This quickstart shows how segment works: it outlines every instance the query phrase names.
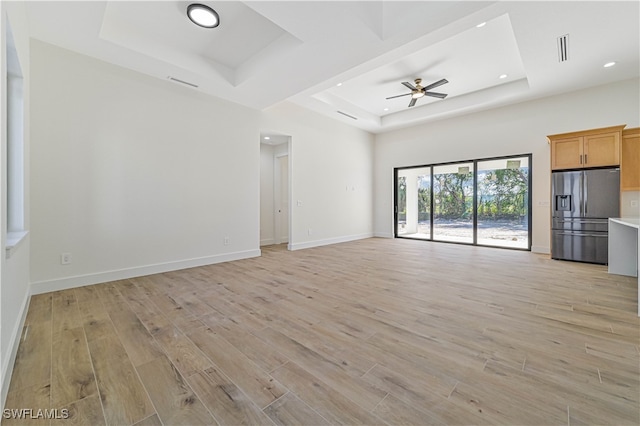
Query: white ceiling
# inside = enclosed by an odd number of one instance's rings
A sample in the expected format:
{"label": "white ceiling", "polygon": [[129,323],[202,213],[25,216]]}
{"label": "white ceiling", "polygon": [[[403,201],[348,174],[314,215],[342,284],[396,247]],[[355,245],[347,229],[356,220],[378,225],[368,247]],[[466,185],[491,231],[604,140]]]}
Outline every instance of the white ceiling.
{"label": "white ceiling", "polygon": [[[377,133],[433,120],[640,76],[640,1],[501,2],[413,1],[200,1],[217,10],[222,22],[217,29],[195,27],[185,15],[189,2],[165,1],[47,1],[26,3],[31,37],[163,79],[170,77],[195,85],[186,87],[261,110],[287,100],[355,126]],[[421,98],[415,107],[408,108],[409,97],[385,100],[390,96],[409,92],[401,83],[420,77],[425,85],[444,78],[450,82],[432,91],[448,93],[447,99]],[[569,61],[558,61],[557,37],[569,33]],[[613,68],[602,67],[608,61],[618,62]]]}

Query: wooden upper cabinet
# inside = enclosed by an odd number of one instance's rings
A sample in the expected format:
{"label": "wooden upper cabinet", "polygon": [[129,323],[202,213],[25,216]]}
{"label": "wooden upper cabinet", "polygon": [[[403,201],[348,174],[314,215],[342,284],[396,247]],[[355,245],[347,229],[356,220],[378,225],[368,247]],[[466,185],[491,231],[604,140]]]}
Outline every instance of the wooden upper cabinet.
{"label": "wooden upper cabinet", "polygon": [[640,190],[640,128],[634,128],[632,129],[627,129],[622,132],[621,157],[621,191],[630,190]]}
{"label": "wooden upper cabinet", "polygon": [[610,166],[620,166],[622,130],[625,125],[548,136],[551,147],[551,170],[573,169]]}
{"label": "wooden upper cabinet", "polygon": [[584,167],[615,166],[620,165],[620,155],[621,131],[618,131],[584,136],[584,155],[583,159]]}
{"label": "wooden upper cabinet", "polygon": [[578,137],[573,138],[559,139],[551,141],[551,150],[552,170],[563,169],[578,168],[582,167],[583,149],[584,146],[582,138]]}

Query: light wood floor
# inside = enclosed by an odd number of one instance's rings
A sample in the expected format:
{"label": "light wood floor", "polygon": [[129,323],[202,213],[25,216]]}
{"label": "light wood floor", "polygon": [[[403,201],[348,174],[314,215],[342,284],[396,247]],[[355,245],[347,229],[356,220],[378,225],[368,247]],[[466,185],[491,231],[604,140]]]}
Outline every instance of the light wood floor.
{"label": "light wood floor", "polygon": [[[288,253],[281,247],[264,248],[263,257],[34,296],[31,301],[5,408],[67,408],[71,418],[50,424],[177,425],[214,424],[312,425],[335,424],[397,425],[404,424],[516,424],[520,425],[639,424],[640,356],[636,282],[633,278],[607,275],[606,267],[549,260],[547,256],[515,251],[406,240],[372,239]],[[4,419],[4,425],[27,423]]]}

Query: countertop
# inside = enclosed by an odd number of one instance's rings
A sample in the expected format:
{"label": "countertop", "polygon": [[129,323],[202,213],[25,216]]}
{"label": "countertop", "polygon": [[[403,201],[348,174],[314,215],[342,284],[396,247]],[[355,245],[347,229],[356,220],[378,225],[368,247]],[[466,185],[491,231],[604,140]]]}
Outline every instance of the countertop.
{"label": "countertop", "polygon": [[620,224],[629,226],[640,229],[640,218],[610,218],[610,220]]}

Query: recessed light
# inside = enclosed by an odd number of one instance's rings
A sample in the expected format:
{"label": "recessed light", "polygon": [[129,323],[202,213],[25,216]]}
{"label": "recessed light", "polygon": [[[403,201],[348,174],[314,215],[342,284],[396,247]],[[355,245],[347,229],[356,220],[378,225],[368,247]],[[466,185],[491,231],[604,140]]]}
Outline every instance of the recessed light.
{"label": "recessed light", "polygon": [[388,111],[390,109],[388,108],[384,108],[384,111]]}
{"label": "recessed light", "polygon": [[208,6],[201,4],[194,3],[189,5],[187,9],[187,15],[192,22],[199,26],[206,28],[214,28],[218,26],[220,22],[219,16],[217,12]]}
{"label": "recessed light", "polygon": [[343,85],[344,84],[340,82],[341,83],[339,83],[335,86],[339,87]]}
{"label": "recessed light", "polygon": [[266,140],[270,140],[270,137],[269,136],[265,136],[264,139]]}
{"label": "recessed light", "polygon": [[605,68],[611,67],[617,64],[615,63],[617,62],[611,61],[613,62],[609,62],[605,64],[604,65]]}
{"label": "recessed light", "polygon": [[500,79],[504,79],[507,78],[507,74],[503,74],[499,76]]}
{"label": "recessed light", "polygon": [[486,22],[483,22],[477,25],[475,26],[478,28],[480,28],[486,25]]}

